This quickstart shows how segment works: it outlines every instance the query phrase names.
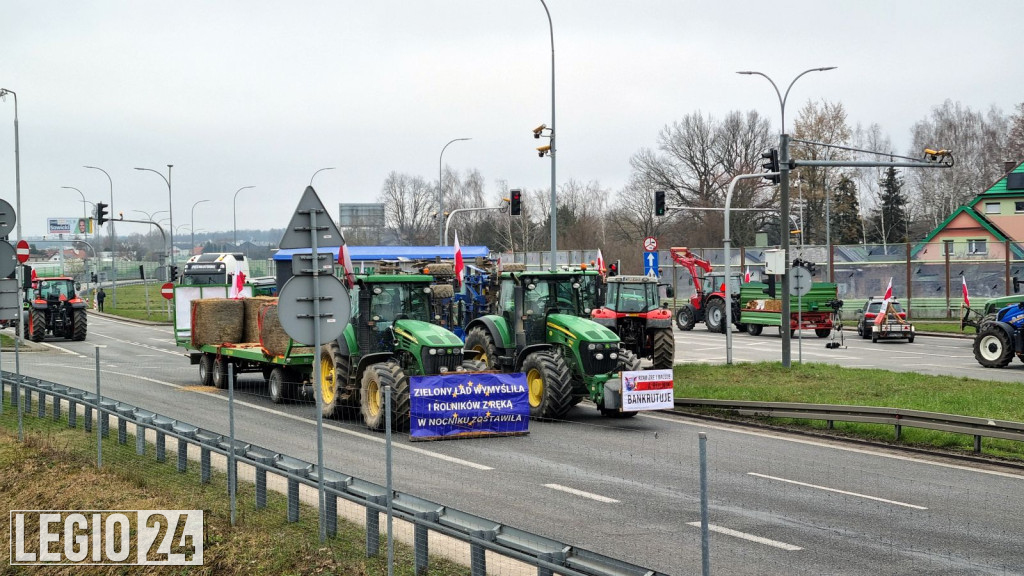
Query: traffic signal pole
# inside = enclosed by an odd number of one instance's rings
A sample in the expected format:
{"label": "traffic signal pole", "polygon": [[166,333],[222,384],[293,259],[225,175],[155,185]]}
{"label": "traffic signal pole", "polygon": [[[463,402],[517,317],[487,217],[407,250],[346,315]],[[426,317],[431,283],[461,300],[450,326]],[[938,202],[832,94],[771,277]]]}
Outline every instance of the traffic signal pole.
{"label": "traffic signal pole", "polygon": [[790,256],[789,212],[790,208],[789,195],[789,135],[784,133],[780,135],[779,158],[779,170],[781,203],[780,210],[780,247],[783,251],[785,264],[781,285],[781,297],[780,328],[782,339],[782,367],[787,368],[791,367],[791,339],[792,331],[789,327],[791,315],[790,295],[790,278],[789,274]]}

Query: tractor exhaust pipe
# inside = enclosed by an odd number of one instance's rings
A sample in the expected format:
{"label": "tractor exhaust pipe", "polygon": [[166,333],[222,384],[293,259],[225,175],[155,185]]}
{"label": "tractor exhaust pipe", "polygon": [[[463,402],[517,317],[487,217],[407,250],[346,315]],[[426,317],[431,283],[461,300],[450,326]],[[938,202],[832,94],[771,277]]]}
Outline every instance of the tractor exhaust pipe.
{"label": "tractor exhaust pipe", "polygon": [[523,289],[522,285],[517,283],[513,289],[514,310],[515,314],[514,323],[514,334],[517,353],[525,349],[526,345],[526,339],[523,315],[525,306]]}

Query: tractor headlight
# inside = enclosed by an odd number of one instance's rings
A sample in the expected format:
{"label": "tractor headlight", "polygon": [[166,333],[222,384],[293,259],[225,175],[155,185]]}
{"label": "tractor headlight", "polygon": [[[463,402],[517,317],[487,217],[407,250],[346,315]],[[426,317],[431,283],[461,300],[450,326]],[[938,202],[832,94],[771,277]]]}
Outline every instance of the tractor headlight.
{"label": "tractor headlight", "polygon": [[596,347],[597,346],[593,343],[589,343],[591,344],[588,344],[588,350],[594,350]]}
{"label": "tractor headlight", "polygon": [[594,355],[594,358],[597,360],[603,360],[604,358],[604,354],[599,352]]}
{"label": "tractor headlight", "polygon": [[439,368],[439,373],[446,373],[449,371],[447,367],[442,366],[442,367]]}
{"label": "tractor headlight", "polygon": [[618,358],[618,354],[614,352],[613,352],[609,354],[609,358],[614,360]]}
{"label": "tractor headlight", "polygon": [[428,349],[428,354],[432,356],[436,355],[437,354],[437,350],[433,348],[429,348],[431,349]]}

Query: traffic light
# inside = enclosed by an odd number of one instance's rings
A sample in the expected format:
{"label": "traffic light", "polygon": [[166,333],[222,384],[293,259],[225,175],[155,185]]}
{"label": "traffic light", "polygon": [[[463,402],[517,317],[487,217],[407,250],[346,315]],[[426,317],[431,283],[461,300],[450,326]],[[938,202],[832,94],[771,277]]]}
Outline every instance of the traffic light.
{"label": "traffic light", "polygon": [[620,269],[620,260],[617,260],[610,264],[608,271],[608,276],[618,276]]}
{"label": "traffic light", "polygon": [[109,221],[107,209],[108,205],[104,203],[100,202],[96,204],[95,214],[95,218],[98,226],[102,226],[105,222]]}
{"label": "traffic light", "polygon": [[655,214],[658,216],[664,216],[666,212],[666,192],[663,190],[659,190],[655,192]]}
{"label": "traffic light", "polygon": [[171,266],[170,267],[170,281],[175,282],[173,281],[177,281],[178,277],[178,267],[177,265],[173,265]]}
{"label": "traffic light", "polygon": [[518,189],[511,190],[510,205],[510,215],[517,216],[521,215],[521,199],[522,191]]}
{"label": "traffic light", "polygon": [[[780,166],[779,161],[778,150],[773,148],[761,155],[762,159],[767,160],[762,166],[767,172],[779,172]],[[775,174],[773,175],[767,175],[763,177],[774,184],[778,184],[781,180],[780,175]]]}

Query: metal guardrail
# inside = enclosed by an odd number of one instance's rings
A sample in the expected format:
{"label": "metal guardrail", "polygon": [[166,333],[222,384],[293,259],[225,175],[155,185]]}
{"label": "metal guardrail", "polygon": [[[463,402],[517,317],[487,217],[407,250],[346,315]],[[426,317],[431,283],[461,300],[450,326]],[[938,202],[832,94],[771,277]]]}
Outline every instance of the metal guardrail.
{"label": "metal guardrail", "polygon": [[[235,469],[228,474],[229,490],[232,479],[237,477],[237,463],[245,464],[255,469],[256,507],[266,507],[267,473],[274,474],[287,481],[288,522],[298,521],[299,512],[299,484],[317,488],[319,474],[314,464],[235,439],[234,446],[227,436],[76,388],[4,371],[0,374],[0,406],[9,387],[14,403],[18,404],[19,386],[24,388],[22,411],[31,413],[33,391],[37,394],[37,417],[46,417],[46,396],[50,396],[53,420],[63,420],[62,405],[66,402],[68,428],[77,428],[78,406],[84,407],[84,430],[92,431],[94,409],[101,436],[106,437],[110,429],[110,417],[117,418],[118,444],[127,444],[127,423],[136,425],[136,453],[143,456],[146,450],[145,429],[155,430],[156,461],[166,461],[166,437],[177,439],[177,471],[187,473],[189,443],[200,448],[200,482],[209,483],[211,475],[211,453],[227,456],[233,448]],[[471,575],[486,575],[485,550],[537,567],[538,576],[664,576],[658,572],[528,532],[405,493],[392,491],[390,503],[393,516],[414,525],[414,560],[416,574],[427,573],[430,531],[468,543],[470,549]],[[389,511],[388,492],[385,487],[341,472],[324,468],[327,532],[330,537],[337,536],[337,507],[339,499],[366,507],[366,557],[376,557],[380,548],[379,514]]]}
{"label": "metal guardrail", "polygon": [[677,398],[674,403],[676,407],[706,407],[731,411],[739,415],[780,418],[795,418],[826,421],[831,429],[834,421],[856,422],[889,425],[895,426],[895,440],[900,440],[903,426],[969,435],[974,437],[974,453],[981,453],[981,438],[988,437],[1024,442],[1024,423],[896,408],[882,407],[770,402]]}

